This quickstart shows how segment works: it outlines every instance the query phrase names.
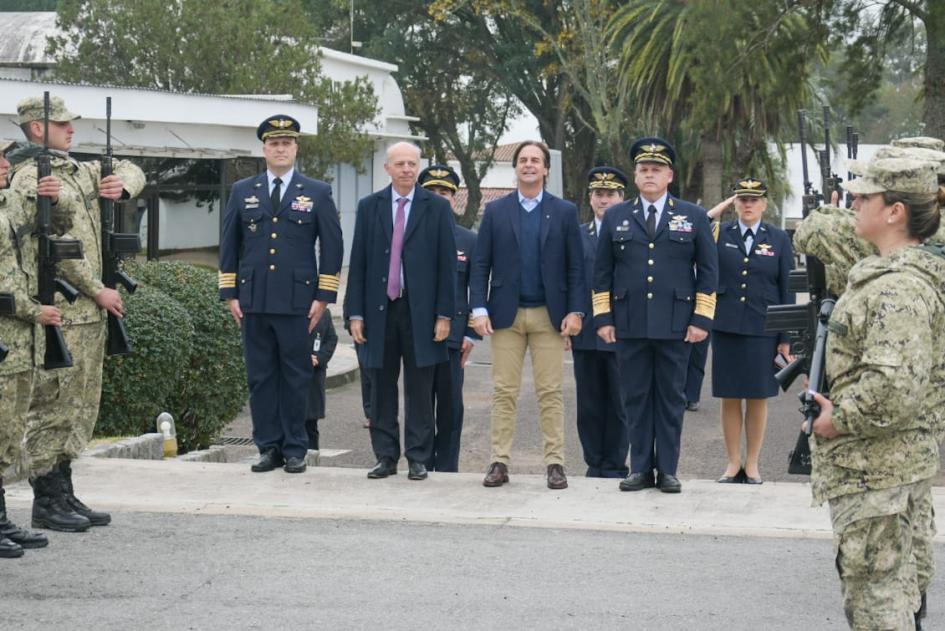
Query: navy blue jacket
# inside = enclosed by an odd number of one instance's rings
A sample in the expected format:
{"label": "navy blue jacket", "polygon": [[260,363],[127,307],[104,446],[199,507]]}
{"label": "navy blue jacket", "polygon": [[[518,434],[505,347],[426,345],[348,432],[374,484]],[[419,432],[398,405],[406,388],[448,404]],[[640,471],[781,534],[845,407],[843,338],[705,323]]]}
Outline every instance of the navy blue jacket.
{"label": "navy blue jacket", "polygon": [[471,263],[474,255],[477,239],[476,232],[459,225],[454,225],[454,236],[456,244],[456,268],[457,272],[456,287],[456,309],[452,320],[450,333],[447,343],[449,348],[460,349],[465,336],[474,339],[480,339],[469,325],[469,316],[470,312],[468,294]]}
{"label": "navy blue jacket", "polygon": [[[238,298],[242,312],[290,315],[307,314],[314,299],[335,303],[344,251],[339,217],[328,184],[300,175],[297,170],[285,189],[279,209],[272,209],[266,173],[238,181],[232,187],[224,219],[219,252],[219,295],[222,300]],[[316,240],[320,249],[319,263],[316,263]]]}
{"label": "navy blue jacket", "polygon": [[653,239],[649,239],[641,197],[609,208],[602,223],[595,266],[594,303],[595,328],[613,324],[618,338],[684,339],[689,324],[711,332],[713,324],[718,278],[718,255],[707,215],[701,207],[669,195]]}
{"label": "navy blue jacket", "polygon": [[[416,186],[405,229],[402,260],[407,298],[409,303],[415,354],[418,367],[430,366],[448,360],[446,342],[433,342],[435,320],[440,316],[452,318],[456,310],[456,248],[453,230],[454,223],[452,210],[448,200]],[[383,364],[385,327],[388,301],[386,293],[393,225],[391,186],[359,200],[350,258],[346,296],[349,318],[359,316],[364,320],[368,368],[381,368]]]}
{"label": "navy blue jacket", "polygon": [[[719,277],[718,296],[714,329],[724,332],[758,336],[765,335],[766,308],[770,305],[794,303],[794,296],[788,289],[788,276],[794,265],[794,256],[789,237],[786,232],[765,222],[759,223],[758,234],[754,236],[752,251],[745,253],[744,242],[737,220],[721,224],[718,237]],[[789,335],[785,333],[780,335],[780,342],[789,342]]]}
{"label": "navy blue jacket", "polygon": [[[595,221],[591,220],[588,224],[582,226],[581,234],[584,256],[585,277],[588,288],[583,312],[587,314],[592,314],[592,293],[590,289],[593,285],[593,279],[598,242],[598,238]],[[577,350],[591,351],[595,350],[615,352],[617,344],[609,344],[605,342],[597,335],[597,330],[588,319],[587,325],[583,327],[579,335],[572,337],[572,349]]]}
{"label": "navy blue jacket", "polygon": [[[487,204],[478,234],[477,246],[470,278],[470,305],[472,309],[487,307],[493,329],[498,330],[512,326],[519,306],[522,265],[519,245],[520,237],[520,206],[517,191]],[[534,209],[542,211],[540,233],[541,261],[541,275],[545,293],[546,306],[553,326],[557,329],[567,314],[584,311],[587,288],[584,276],[582,247],[576,206],[545,191],[540,208]]]}

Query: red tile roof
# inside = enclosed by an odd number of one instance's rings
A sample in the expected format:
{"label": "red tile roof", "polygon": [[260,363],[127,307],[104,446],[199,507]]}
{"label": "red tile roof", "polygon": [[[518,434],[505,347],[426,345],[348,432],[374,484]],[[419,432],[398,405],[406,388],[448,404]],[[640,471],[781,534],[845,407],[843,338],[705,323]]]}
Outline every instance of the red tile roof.
{"label": "red tile roof", "polygon": [[[478,215],[482,214],[486,204],[507,195],[515,190],[514,188],[481,188],[482,198],[479,209]],[[466,209],[468,197],[468,191],[464,186],[456,193],[455,200],[455,211],[460,214],[464,214]]]}

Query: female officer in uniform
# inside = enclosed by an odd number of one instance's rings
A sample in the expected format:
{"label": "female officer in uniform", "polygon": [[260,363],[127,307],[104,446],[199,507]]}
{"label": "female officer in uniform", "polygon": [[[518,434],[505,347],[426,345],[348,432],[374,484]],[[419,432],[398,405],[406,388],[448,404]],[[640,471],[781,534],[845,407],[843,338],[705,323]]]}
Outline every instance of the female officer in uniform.
{"label": "female officer in uniform", "polygon": [[826,364],[829,399],[814,393],[822,411],[814,422],[812,487],[815,503],[829,502],[839,574],[847,619],[852,629],[911,629],[918,621],[919,597],[915,565],[912,561],[912,524],[920,518],[917,509],[940,465],[936,433],[940,427],[945,393],[945,252],[940,245],[923,244],[938,229],[941,219],[939,204],[945,201],[945,190],[939,190],[935,164],[907,159],[881,159],[850,168],[863,176],[843,185],[855,196],[856,234],[876,247],[878,254],[863,259],[851,269],[846,290],[833,309],[829,325]]}
{"label": "female officer in uniform", "polygon": [[[763,181],[748,177],[738,180],[733,188],[737,220],[718,225],[719,288],[712,344],[712,394],[721,399],[721,423],[729,465],[718,482],[761,484],[759,457],[767,421],[767,398],[777,395],[778,385],[774,378],[776,355],[787,357],[790,353],[787,334],[764,334],[767,306],[774,304],[785,304],[794,300],[788,291],[788,278],[794,259],[789,237],[783,230],[760,220],[767,206],[767,189]],[[746,457],[744,470],[741,465],[741,432],[744,425],[746,438]]]}

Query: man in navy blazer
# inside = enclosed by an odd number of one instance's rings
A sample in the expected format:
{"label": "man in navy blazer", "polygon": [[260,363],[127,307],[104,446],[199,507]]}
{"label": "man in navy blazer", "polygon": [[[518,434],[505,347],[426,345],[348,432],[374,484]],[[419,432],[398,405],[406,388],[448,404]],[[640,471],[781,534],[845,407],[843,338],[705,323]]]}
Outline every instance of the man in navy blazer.
{"label": "man in navy blazer", "polygon": [[[299,122],[289,116],[276,115],[261,123],[256,134],[262,140],[267,172],[235,183],[230,194],[221,234],[219,276],[220,299],[227,301],[234,319],[241,326],[249,387],[254,441],[262,457],[251,469],[256,472],[269,471],[284,464],[288,473],[304,472],[308,440],[305,428],[307,396],[312,376],[309,336],[329,302],[335,302],[344,252],[339,218],[328,184],[302,176],[293,168],[298,150]],[[320,248],[320,266],[316,261],[316,241]]]}
{"label": "man in navy blazer", "polygon": [[634,181],[640,193],[634,200],[609,208],[601,225],[595,273],[593,304],[595,324],[603,340],[616,343],[619,369],[624,382],[631,447],[631,473],[619,484],[622,491],[636,491],[656,486],[664,493],[679,493],[682,487],[676,475],[685,402],[684,390],[691,345],[705,340],[712,328],[718,280],[718,256],[705,210],[669,194],[668,187],[672,181],[675,152],[667,141],[650,136],[636,141],[629,152],[635,164]]}
{"label": "man in navy blazer", "polygon": [[486,206],[479,233],[470,281],[470,303],[475,331],[481,336],[492,335],[493,375],[494,387],[491,423],[491,463],[483,483],[491,488],[507,482],[515,425],[522,366],[526,348],[530,348],[543,438],[548,487],[554,489],[565,489],[562,383],[564,351],[570,347],[570,336],[580,333],[587,289],[584,275],[582,246],[576,206],[545,191],[544,186],[550,164],[550,152],[542,142],[526,141],[519,145],[512,158],[518,184],[515,192]]}
{"label": "man in navy blazer", "polygon": [[448,360],[446,341],[455,309],[455,247],[452,212],[449,202],[417,185],[420,151],[415,145],[403,142],[389,147],[385,167],[393,184],[359,201],[346,292],[352,337],[356,343],[366,345],[367,367],[374,371],[373,388],[374,404],[370,432],[377,463],[367,476],[374,479],[396,474],[400,451],[398,379],[403,361],[405,380],[404,454],[408,461],[408,478],[415,480],[425,479],[433,444],[434,426],[432,394],[435,365]]}

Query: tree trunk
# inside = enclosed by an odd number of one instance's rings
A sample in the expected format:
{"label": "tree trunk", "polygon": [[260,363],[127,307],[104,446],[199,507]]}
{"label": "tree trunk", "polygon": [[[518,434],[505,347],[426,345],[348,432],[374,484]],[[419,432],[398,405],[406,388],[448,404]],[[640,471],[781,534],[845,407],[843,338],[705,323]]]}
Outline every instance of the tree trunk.
{"label": "tree trunk", "polygon": [[715,137],[714,132],[703,135],[702,140],[702,186],[701,205],[706,208],[713,206],[723,199],[723,174],[722,151],[721,143]]}
{"label": "tree trunk", "polygon": [[924,76],[924,114],[925,134],[945,140],[945,2],[935,0],[926,3],[927,16],[925,22],[927,41],[927,53]]}
{"label": "tree trunk", "polygon": [[[466,207],[463,214],[457,218],[457,223],[465,227],[470,228],[474,225],[478,217],[479,208],[481,204],[482,196],[480,181],[476,172],[474,163],[470,169],[465,168],[465,164],[460,166],[463,173],[463,177],[467,192],[467,200]],[[471,174],[466,174],[468,170]]]}

